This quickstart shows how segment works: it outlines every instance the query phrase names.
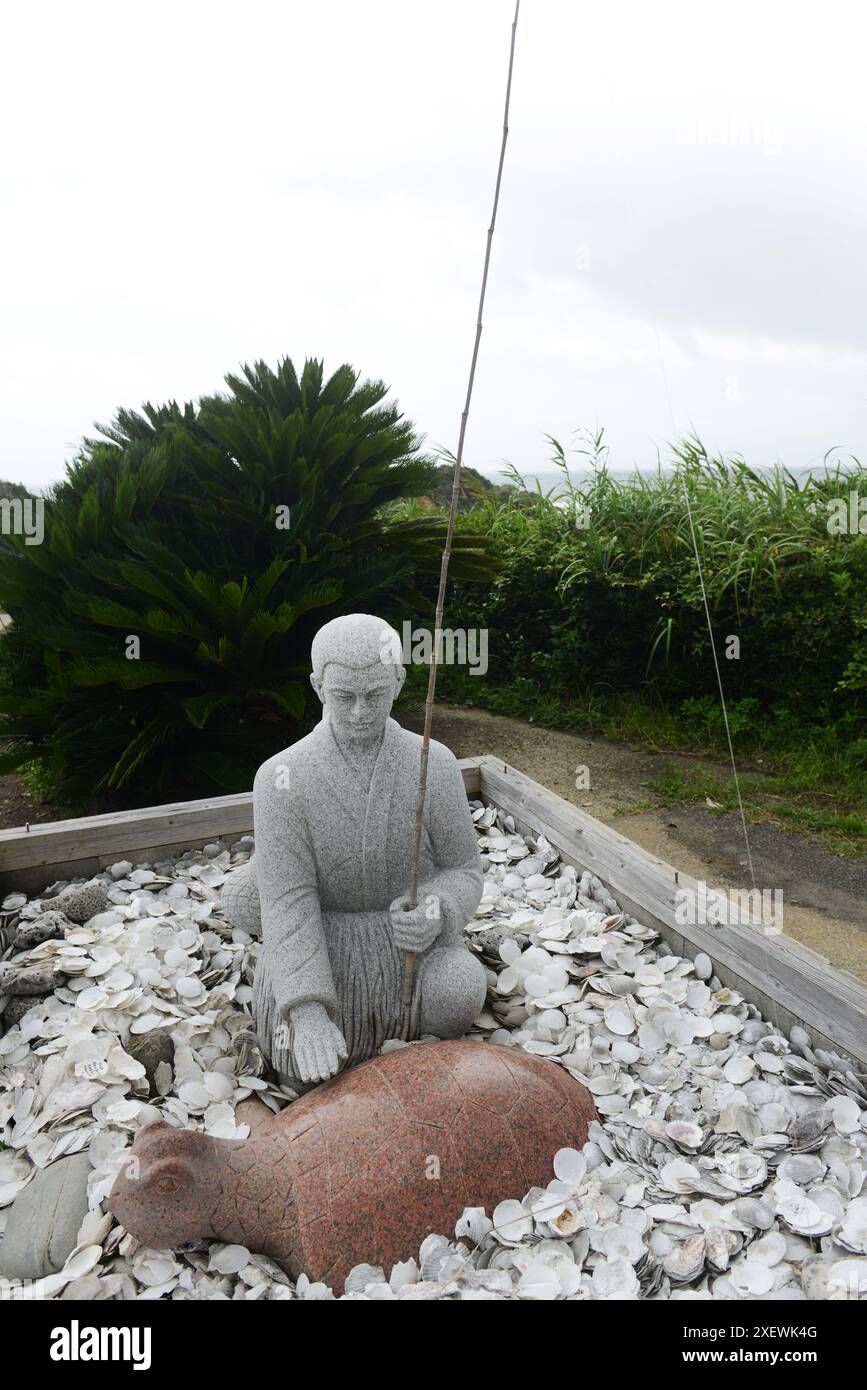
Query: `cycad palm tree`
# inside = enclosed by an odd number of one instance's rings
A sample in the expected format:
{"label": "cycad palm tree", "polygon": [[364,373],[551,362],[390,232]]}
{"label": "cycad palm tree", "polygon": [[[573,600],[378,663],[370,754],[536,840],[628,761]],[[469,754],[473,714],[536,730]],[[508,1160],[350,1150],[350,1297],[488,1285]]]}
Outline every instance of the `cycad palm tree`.
{"label": "cycad palm tree", "polygon": [[[313,714],[306,674],[312,633],[333,615],[368,608],[394,618],[418,614],[429,606],[416,581],[439,566],[442,520],[388,520],[384,504],[428,489],[434,465],[380,382],[364,382],[346,365],[325,382],[321,362],[308,360],[299,378],[287,359],[274,371],[261,362],[228,379],[229,393],[189,404],[120,412],[81,452],[47,500],[45,543],[34,547],[13,536],[0,542],[0,603],[15,624],[0,646],[0,707],[6,734],[26,739],[0,761],[0,771],[34,757],[49,758],[58,794],[78,802],[122,788],[126,799],[248,787],[256,763],[304,729]],[[476,537],[456,544],[454,572],[466,579],[491,577],[484,544]]]}

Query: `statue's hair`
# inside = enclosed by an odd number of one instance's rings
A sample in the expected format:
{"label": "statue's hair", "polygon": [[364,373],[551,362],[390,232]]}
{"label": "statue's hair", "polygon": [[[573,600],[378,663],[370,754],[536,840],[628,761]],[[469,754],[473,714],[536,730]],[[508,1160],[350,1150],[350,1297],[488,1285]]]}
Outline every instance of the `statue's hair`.
{"label": "statue's hair", "polygon": [[311,655],[313,674],[317,679],[323,678],[328,663],[335,663],[358,669],[381,665],[397,667],[402,666],[400,637],[394,628],[382,619],[369,614],[352,614],[333,619],[318,630],[312,642]]}

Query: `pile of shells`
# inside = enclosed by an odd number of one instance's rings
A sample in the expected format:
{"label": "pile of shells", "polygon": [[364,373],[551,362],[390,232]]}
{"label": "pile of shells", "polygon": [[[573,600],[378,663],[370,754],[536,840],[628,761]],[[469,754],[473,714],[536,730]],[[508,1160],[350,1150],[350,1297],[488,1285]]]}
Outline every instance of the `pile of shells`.
{"label": "pile of shells", "polygon": [[[846,1059],[817,1048],[798,1027],[788,1036],[716,977],[709,957],[680,958],[653,931],[623,913],[600,880],[576,873],[544,838],[523,838],[507,814],[472,803],[485,871],[484,895],[467,937],[488,970],[489,1000],[472,1036],[549,1058],[591,1089],[601,1118],[582,1151],[560,1150],[548,1185],[502,1203],[492,1212],[468,1208],[458,1218],[453,1236],[431,1235],[414,1259],[387,1270],[361,1264],[348,1276],[345,1299],[849,1299],[867,1296],[867,1088]],[[253,841],[246,837],[229,847],[216,844],[159,865],[118,863],[87,885],[55,884],[36,902],[14,894],[2,903],[7,1030],[0,1053],[0,1217],[34,1173],[63,1155],[87,1150],[91,1163],[88,1215],[63,1270],[40,1281],[33,1296],[108,1299],[329,1299],[333,1291],[302,1276],[295,1284],[273,1261],[235,1245],[199,1241],[170,1252],[141,1248],[106,1212],[106,1198],[138,1128],[159,1116],[224,1138],[246,1136],[233,1119],[236,1103],[255,1092],[274,1109],[288,1097],[266,1079],[249,1012],[258,942],[222,921],[217,898],[226,873],[249,856]],[[54,988],[22,1013],[11,983],[33,969]]]}

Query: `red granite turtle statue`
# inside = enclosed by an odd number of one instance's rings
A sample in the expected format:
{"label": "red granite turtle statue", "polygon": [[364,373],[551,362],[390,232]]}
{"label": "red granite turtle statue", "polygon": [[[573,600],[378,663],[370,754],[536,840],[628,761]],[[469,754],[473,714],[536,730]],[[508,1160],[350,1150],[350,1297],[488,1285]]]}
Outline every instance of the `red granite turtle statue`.
{"label": "red granite turtle statue", "polygon": [[246,1140],[223,1140],[155,1121],[141,1131],[109,1197],[110,1209],[125,1228],[147,1246],[165,1249],[202,1236],[239,1244],[275,1258],[294,1279],[302,1272],[341,1291],[348,1271],[359,1262],[381,1264],[389,1274],[392,1264],[416,1255],[423,1239],[432,1232],[451,1235],[464,1206],[484,1207],[489,1215],[498,1202],[550,1181],[554,1154],[562,1147],[581,1147],[596,1113],[590,1093],[559,1066],[515,1048],[462,1040],[415,1044],[372,1059],[324,1083],[275,1115],[258,1101],[243,1102],[236,1118],[252,1126]]}

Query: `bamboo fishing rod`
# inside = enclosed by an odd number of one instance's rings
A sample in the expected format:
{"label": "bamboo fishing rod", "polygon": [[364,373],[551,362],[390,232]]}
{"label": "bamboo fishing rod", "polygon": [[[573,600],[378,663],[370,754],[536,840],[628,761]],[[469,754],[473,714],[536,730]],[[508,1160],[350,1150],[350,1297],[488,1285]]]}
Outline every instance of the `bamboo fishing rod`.
{"label": "bamboo fishing rod", "polygon": [[[442,557],[435,615],[435,629],[425,706],[425,714],[411,866],[411,880],[408,907],[411,911],[417,904],[421,841],[428,772],[430,739],[438,661],[442,638],[442,624],[448,569],[458,504],[463,450],[482,330],[482,319],[508,132],[508,121],[517,26],[520,0],[517,0],[512,25],[502,136],[490,224],[488,229],[474,343],[464,408],[462,413],[457,450],[454,460],[453,481],[444,548]],[[408,1008],[412,1002],[414,953],[406,952],[403,985],[403,1005]]]}

